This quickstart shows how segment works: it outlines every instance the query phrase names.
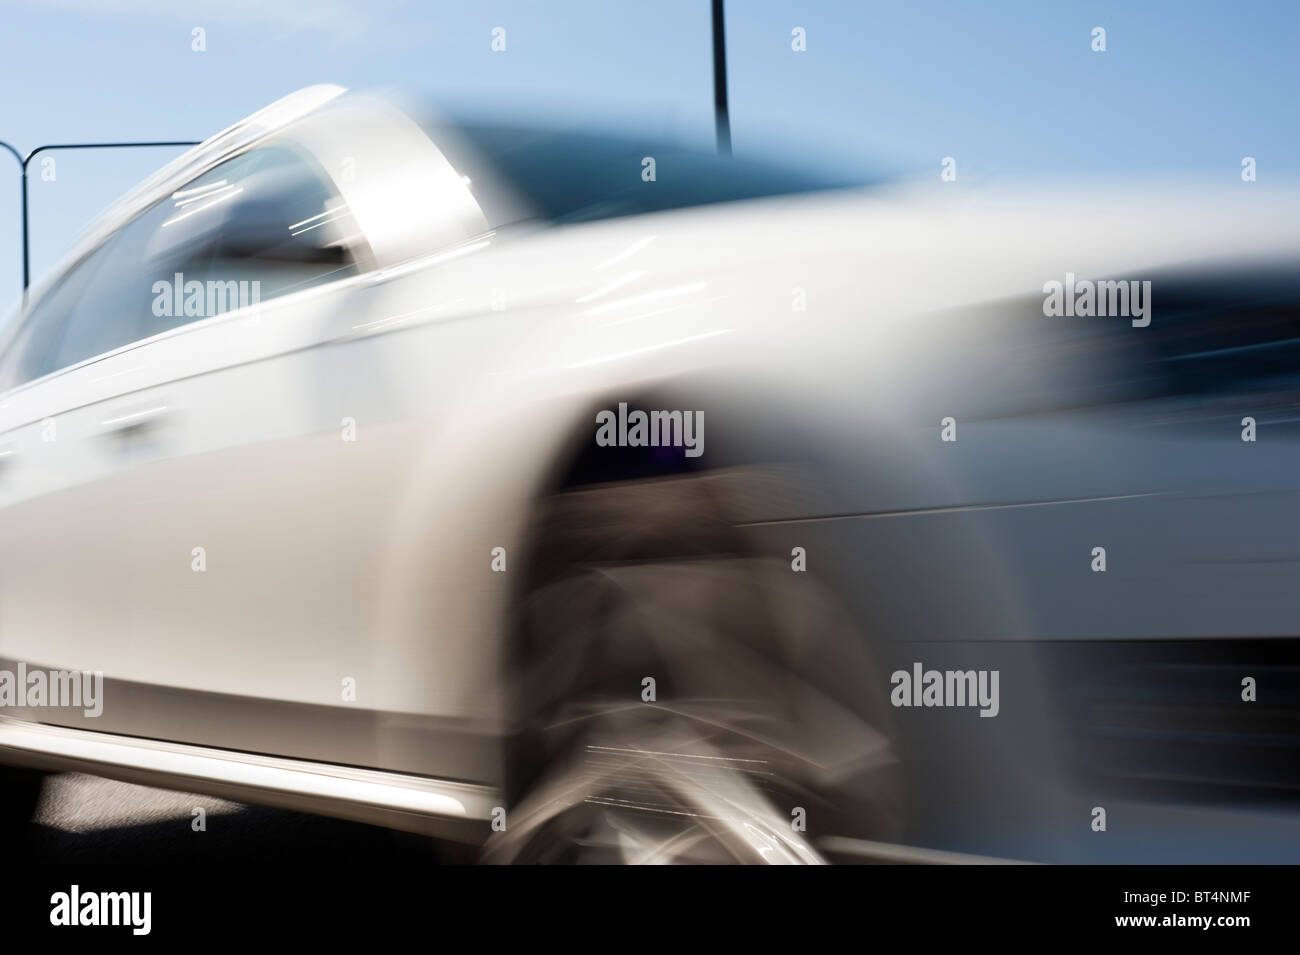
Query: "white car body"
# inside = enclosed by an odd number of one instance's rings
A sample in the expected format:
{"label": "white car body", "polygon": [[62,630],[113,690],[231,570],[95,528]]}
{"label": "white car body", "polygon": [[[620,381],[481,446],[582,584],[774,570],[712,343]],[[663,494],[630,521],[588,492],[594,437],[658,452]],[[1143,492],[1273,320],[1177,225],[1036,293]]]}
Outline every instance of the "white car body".
{"label": "white car body", "polygon": [[[1033,583],[1105,542],[1121,567],[1126,516],[1068,506],[1235,485],[1196,466],[1205,442],[1170,438],[1161,472],[1124,469],[1131,432],[1098,434],[1085,414],[1070,439],[1045,438],[1036,469],[1022,467],[1037,422],[984,416],[1008,379],[976,377],[964,406],[935,404],[935,385],[960,379],[994,339],[968,324],[934,325],[931,317],[1042,294],[1043,283],[1065,275],[1112,276],[1198,263],[1300,256],[1294,204],[1228,198],[1195,211],[1153,199],[1048,212],[1044,204],[955,197],[934,186],[753,201],[504,235],[492,231],[466,183],[417,124],[380,102],[317,89],[194,149],[109,213],[47,284],[139,212],[233,154],[280,137],[314,153],[353,212],[373,258],[358,275],[173,328],[26,383],[0,396],[0,659],[104,673],[109,685],[102,718],[30,711],[0,714],[0,747],[42,766],[79,768],[402,824],[399,814],[487,819],[501,781],[502,679],[512,576],[492,571],[493,548],[522,554],[530,509],[600,410],[655,394],[697,408],[695,384],[725,382],[779,449],[792,422],[840,461],[846,488],[754,519],[772,529],[774,553],[790,553],[781,522],[835,515],[976,513],[945,524],[862,522],[860,585],[874,588],[874,620],[898,641],[963,631],[963,638],[1190,636],[1223,634],[1223,620],[1253,635],[1290,634],[1295,600],[1253,600],[1277,582],[1267,567],[1237,568],[1242,600],[1205,595],[1210,578],[1158,570],[1158,556],[1189,545],[1169,540],[1142,555],[1150,577],[1111,591],[1112,615],[1094,613],[1097,599]],[[1088,529],[1068,555],[1032,556],[1018,505],[1052,504]],[[729,419],[707,414],[703,462],[728,446]],[[1020,387],[1056,388],[1028,359],[1007,375]],[[954,447],[938,436],[948,414],[962,431]],[[1264,490],[1271,479],[1261,470],[1245,483]],[[808,543],[827,528],[805,521]]]}

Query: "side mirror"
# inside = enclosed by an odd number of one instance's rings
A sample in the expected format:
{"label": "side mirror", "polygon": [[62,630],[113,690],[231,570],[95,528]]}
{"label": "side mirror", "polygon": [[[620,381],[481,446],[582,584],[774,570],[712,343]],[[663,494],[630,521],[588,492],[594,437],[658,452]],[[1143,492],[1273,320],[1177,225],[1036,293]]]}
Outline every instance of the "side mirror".
{"label": "side mirror", "polygon": [[289,263],[337,264],[346,261],[345,238],[325,212],[317,223],[298,223],[286,221],[286,204],[269,197],[232,202],[223,222],[215,233],[210,251],[221,259],[250,259]]}

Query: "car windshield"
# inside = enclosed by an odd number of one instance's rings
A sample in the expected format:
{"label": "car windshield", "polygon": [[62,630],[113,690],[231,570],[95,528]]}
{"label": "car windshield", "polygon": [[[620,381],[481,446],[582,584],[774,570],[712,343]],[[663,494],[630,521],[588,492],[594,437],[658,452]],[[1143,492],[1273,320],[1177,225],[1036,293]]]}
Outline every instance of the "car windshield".
{"label": "car windshield", "polygon": [[[650,139],[621,138],[590,132],[559,131],[447,121],[423,126],[457,171],[471,178],[475,196],[494,226],[537,216],[552,223],[574,223],[726,202],[872,184],[865,178],[809,171],[700,151]],[[519,199],[530,208],[525,213],[518,209]]]}

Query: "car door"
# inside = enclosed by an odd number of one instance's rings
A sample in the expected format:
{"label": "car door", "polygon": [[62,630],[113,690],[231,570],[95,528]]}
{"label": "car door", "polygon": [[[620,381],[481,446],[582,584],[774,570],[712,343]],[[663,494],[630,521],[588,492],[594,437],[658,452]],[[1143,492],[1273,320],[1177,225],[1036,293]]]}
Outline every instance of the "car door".
{"label": "car door", "polygon": [[[180,713],[195,738],[230,743],[192,694],[283,697],[313,663],[293,634],[329,632],[328,599],[302,600],[300,586],[337,593],[330,550],[273,528],[314,527],[334,546],[333,527],[309,510],[320,502],[322,472],[288,473],[302,463],[295,440],[322,430],[327,409],[317,403],[320,369],[293,357],[338,334],[369,252],[338,189],[308,153],[286,142],[258,147],[219,165],[147,209],[72,269],[29,314],[8,355],[9,393],[2,403],[4,545],[0,554],[0,656],[44,667],[103,670],[107,681],[103,714],[88,724],[80,712],[45,712],[33,718],[139,735],[169,736]],[[316,642],[316,658],[330,654]]]}
{"label": "car door", "polygon": [[[4,394],[0,401],[0,590],[0,661],[11,670],[19,661],[40,666],[113,672],[126,645],[124,576],[121,560],[107,560],[78,530],[88,500],[77,492],[90,483],[99,463],[88,444],[75,440],[62,415],[84,403],[87,394],[107,394],[109,387],[94,369],[68,369],[66,374],[46,374],[58,341],[92,281],[111,255],[117,236],[112,237],[67,271],[52,288],[38,299],[7,346],[3,371]],[[55,720],[71,714],[43,713],[33,717]]]}

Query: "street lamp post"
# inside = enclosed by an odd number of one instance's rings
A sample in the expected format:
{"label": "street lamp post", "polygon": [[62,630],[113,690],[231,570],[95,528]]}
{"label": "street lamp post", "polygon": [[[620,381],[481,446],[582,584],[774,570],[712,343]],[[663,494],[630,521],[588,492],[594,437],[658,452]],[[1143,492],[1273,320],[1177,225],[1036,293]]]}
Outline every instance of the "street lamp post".
{"label": "street lamp post", "polygon": [[28,286],[29,271],[28,260],[28,240],[27,225],[28,217],[27,200],[26,161],[20,152],[7,142],[0,141],[0,146],[4,147],[15,159],[19,164],[22,182],[21,188],[22,258],[22,286],[24,294]]}
{"label": "street lamp post", "polygon": [[32,160],[40,153],[53,150],[153,147],[190,147],[198,144],[198,141],[167,141],[51,144],[36,147],[24,157],[19,151],[7,142],[0,141],[0,146],[7,150],[19,163],[21,171],[21,231],[22,253],[22,286],[24,295],[30,284],[29,229],[28,202],[28,167]]}
{"label": "street lamp post", "polygon": [[731,155],[731,138],[730,134],[728,100],[723,0],[712,0],[712,27],[715,124],[718,152],[725,155]]}

